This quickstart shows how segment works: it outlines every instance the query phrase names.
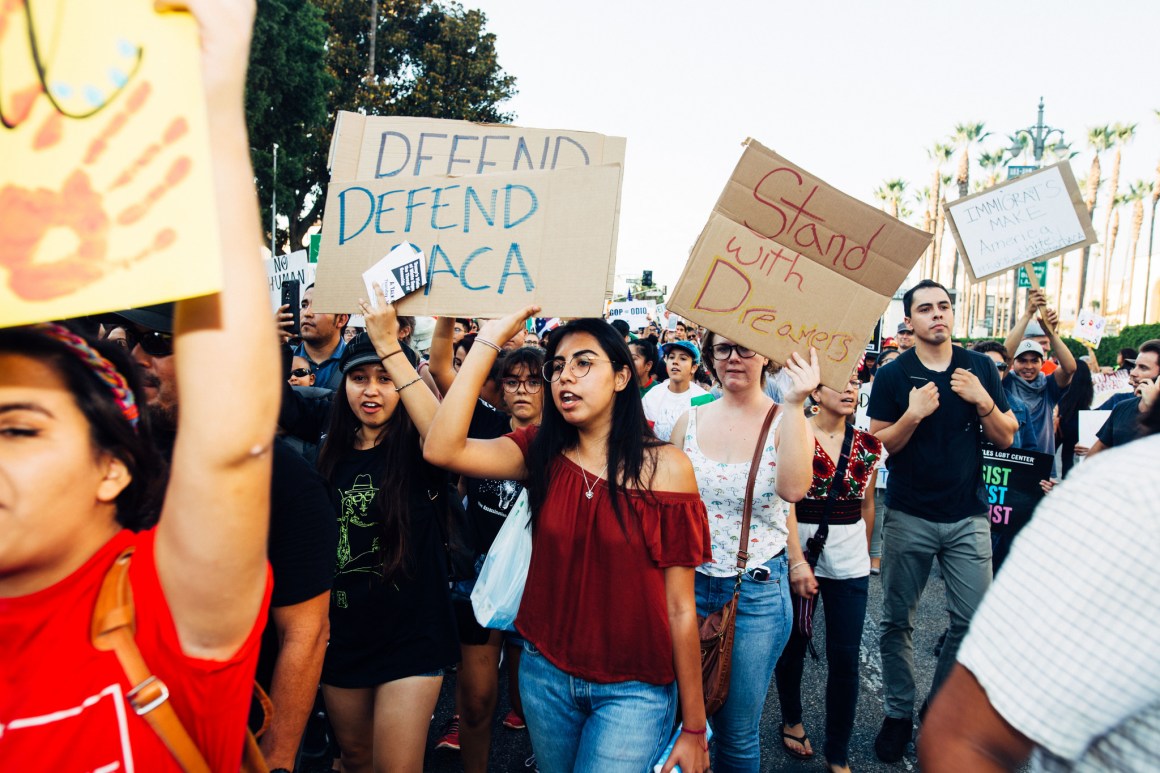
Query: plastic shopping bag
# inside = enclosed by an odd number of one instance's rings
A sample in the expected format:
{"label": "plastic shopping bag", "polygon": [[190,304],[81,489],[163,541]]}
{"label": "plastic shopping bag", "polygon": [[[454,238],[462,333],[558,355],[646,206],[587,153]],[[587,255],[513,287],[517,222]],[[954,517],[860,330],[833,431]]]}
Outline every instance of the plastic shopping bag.
{"label": "plastic shopping bag", "polygon": [[488,553],[471,595],[471,600],[475,616],[481,626],[491,629],[515,631],[514,622],[522,598],[532,551],[531,516],[527,492],[525,488],[507,516]]}

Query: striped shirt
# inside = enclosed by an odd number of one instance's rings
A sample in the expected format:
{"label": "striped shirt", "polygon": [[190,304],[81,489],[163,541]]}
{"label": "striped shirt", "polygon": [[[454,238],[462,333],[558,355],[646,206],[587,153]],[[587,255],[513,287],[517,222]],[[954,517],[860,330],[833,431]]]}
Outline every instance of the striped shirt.
{"label": "striped shirt", "polygon": [[1099,455],[1074,470],[1070,477],[1041,503],[1029,525],[1021,532],[999,576],[973,619],[971,629],[958,654],[958,661],[975,675],[998,714],[1037,745],[1033,758],[1034,769],[1052,771],[1160,771],[1160,434]]}

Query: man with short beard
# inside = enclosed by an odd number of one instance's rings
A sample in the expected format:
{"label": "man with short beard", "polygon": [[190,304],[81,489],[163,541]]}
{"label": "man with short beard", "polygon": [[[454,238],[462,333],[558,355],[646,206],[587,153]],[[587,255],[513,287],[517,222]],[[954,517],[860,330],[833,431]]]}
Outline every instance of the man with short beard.
{"label": "man with short beard", "polygon": [[884,509],[882,577],[883,606],[880,641],[883,675],[885,719],[875,741],[875,753],[884,763],[901,761],[912,735],[915,686],[912,636],[915,612],[936,556],[945,579],[950,628],[935,671],[929,701],[949,673],[973,615],[992,580],[990,525],[982,475],[982,443],[986,440],[1003,449],[1011,445],[1018,423],[1009,407],[995,367],[987,356],[952,345],[953,311],[948,290],[934,281],[923,280],[904,294],[905,323],[915,332],[916,345],[877,372],[868,407],[870,429],[887,448],[889,475]]}
{"label": "man with short beard", "polygon": [[300,343],[293,355],[303,357],[309,361],[316,377],[315,386],[332,390],[336,389],[343,378],[338,366],[347,343],[343,338],[343,331],[349,320],[349,314],[332,314],[314,313],[312,305],[313,283],[306,288],[301,298]]}

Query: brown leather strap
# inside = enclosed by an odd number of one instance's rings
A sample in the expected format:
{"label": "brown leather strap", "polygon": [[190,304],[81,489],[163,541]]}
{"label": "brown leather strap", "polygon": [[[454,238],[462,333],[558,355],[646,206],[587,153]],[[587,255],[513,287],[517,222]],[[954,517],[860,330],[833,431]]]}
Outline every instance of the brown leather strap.
{"label": "brown leather strap", "polygon": [[151,674],[135,641],[135,612],[128,572],[134,548],[130,547],[120,554],[104,578],[92,619],[91,640],[94,647],[101,651],[113,651],[133,688],[126,694],[126,700],[137,714],[145,719],[168,748],[186,773],[210,773],[210,769],[200,751],[185,729],[168,700],[168,688],[160,679]]}
{"label": "brown leather strap", "polygon": [[743,507],[743,517],[737,559],[737,567],[739,574],[745,571],[749,555],[747,549],[752,513],[752,503],[756,480],[769,429],[779,407],[776,403],[771,406],[765,418],[758,436],[754,453],[749,470]]}

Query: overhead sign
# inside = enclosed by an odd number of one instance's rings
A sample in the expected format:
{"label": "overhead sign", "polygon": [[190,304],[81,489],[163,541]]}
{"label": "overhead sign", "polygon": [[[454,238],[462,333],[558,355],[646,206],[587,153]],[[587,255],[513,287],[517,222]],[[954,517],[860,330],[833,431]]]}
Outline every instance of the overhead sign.
{"label": "overhead sign", "polygon": [[[1046,283],[1047,272],[1048,266],[1047,261],[1036,261],[1031,264],[1038,286],[1043,287]],[[1025,266],[1020,266],[1017,273],[1017,288],[1031,288],[1032,284]]]}
{"label": "overhead sign", "polygon": [[221,259],[201,73],[200,43],[196,21],[187,13],[157,13],[149,2],[118,3],[112,11],[107,3],[27,1],[3,4],[0,21],[0,223],[0,327],[123,309],[216,292],[221,286]]}
{"label": "overhead sign", "polygon": [[[364,188],[392,198],[402,195],[409,228],[404,238],[420,247],[428,256],[429,283],[424,293],[415,293],[398,306],[408,314],[503,314],[529,302],[540,303],[548,313],[564,316],[598,316],[613,287],[621,176],[626,140],[589,132],[540,129],[439,119],[367,116],[345,111],[339,113],[330,152],[331,180],[319,259],[323,265],[314,299],[319,310],[349,305],[356,283],[350,279],[362,260],[361,251],[337,236],[330,196],[364,180]],[[537,229],[537,249],[550,251],[527,255],[530,242],[520,244],[520,255],[532,274],[533,289],[514,293],[506,282],[499,291],[504,269],[519,267],[508,245],[480,242],[480,232],[464,233],[469,207],[478,226],[481,208],[490,213],[498,205],[489,199],[468,199],[462,181],[458,200],[448,193],[457,180],[500,175],[506,183],[490,188],[475,186],[475,195],[489,196],[496,189],[501,208],[507,204],[503,184],[528,185],[517,176],[537,173],[538,211],[531,225]],[[584,197],[578,215],[588,227],[602,229],[577,243],[576,228],[553,229],[561,214],[550,212],[576,203],[566,197],[571,191]],[[476,280],[461,284],[458,292],[437,276],[442,271],[461,276],[464,269],[492,273],[491,293],[466,288],[482,286]],[[571,175],[556,187],[564,198],[544,200],[545,177],[578,168],[589,170],[592,175]],[[359,238],[379,241],[383,255],[403,238],[387,244],[377,223]],[[423,206],[445,207],[435,224],[434,210],[426,212],[433,225],[412,222],[412,210],[419,221]],[[447,227],[447,216],[455,206],[464,214],[459,229]],[[570,274],[566,283],[547,276],[550,272]],[[439,201],[427,199],[436,188],[445,189]],[[615,186],[606,185],[612,169],[615,174]],[[516,190],[513,206],[519,207],[521,192]],[[353,192],[343,201],[355,204]],[[498,255],[476,251],[489,248]],[[442,261],[436,247],[447,257]],[[579,254],[580,249],[598,250]]]}
{"label": "overhead sign", "polygon": [[1096,242],[1097,238],[1069,164],[1063,162],[1023,175],[975,194],[961,198],[947,205],[947,221],[973,281],[986,279],[1028,262],[1046,259]]}
{"label": "overhead sign", "polygon": [[810,347],[818,349],[823,384],[843,391],[890,299],[928,246],[931,236],[839,191],[751,139],[708,219],[668,303],[669,309],[783,364],[792,351],[807,357]]}

